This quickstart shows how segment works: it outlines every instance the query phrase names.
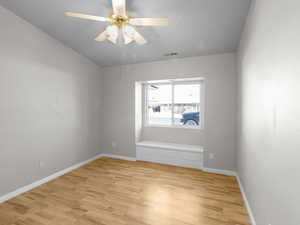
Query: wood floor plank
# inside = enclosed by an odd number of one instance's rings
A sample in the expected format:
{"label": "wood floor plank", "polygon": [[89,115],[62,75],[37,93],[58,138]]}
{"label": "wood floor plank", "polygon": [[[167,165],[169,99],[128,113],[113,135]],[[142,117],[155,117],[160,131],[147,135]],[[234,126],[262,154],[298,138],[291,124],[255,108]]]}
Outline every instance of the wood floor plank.
{"label": "wood floor plank", "polygon": [[251,225],[236,178],[228,176],[208,173],[198,170],[144,162],[135,162],[106,158],[101,158],[72,172],[6,202],[0,205],[0,225],[134,225]]}

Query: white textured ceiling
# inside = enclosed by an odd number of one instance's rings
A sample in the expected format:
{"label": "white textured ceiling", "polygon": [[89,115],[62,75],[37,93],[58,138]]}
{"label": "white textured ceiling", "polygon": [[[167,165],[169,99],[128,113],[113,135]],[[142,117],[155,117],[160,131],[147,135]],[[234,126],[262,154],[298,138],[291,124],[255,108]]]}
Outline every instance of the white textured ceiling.
{"label": "white textured ceiling", "polygon": [[167,27],[137,27],[138,31],[149,41],[145,46],[139,46],[135,44],[126,45],[120,44],[114,45],[108,42],[97,42],[93,39],[106,28],[107,23],[96,22],[64,17],[64,11],[71,11],[103,16],[107,16],[112,11],[111,0],[106,0],[0,0],[0,4],[44,31],[55,38],[61,41],[81,54],[86,56],[101,66],[106,66],[162,60],[167,58],[163,55],[172,52],[178,52],[180,57],[188,57],[231,52],[236,51],[239,42],[250,4],[250,0],[127,0],[127,9],[132,17],[168,17],[171,24]]}

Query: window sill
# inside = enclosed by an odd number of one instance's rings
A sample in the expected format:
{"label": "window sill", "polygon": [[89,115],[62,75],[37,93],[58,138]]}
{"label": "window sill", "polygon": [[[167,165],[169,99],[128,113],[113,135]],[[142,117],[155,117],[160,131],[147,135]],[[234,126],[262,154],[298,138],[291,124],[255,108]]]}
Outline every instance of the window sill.
{"label": "window sill", "polygon": [[172,126],[156,125],[144,125],[144,128],[164,128],[177,129],[181,129],[196,130],[203,130],[205,129],[200,126]]}

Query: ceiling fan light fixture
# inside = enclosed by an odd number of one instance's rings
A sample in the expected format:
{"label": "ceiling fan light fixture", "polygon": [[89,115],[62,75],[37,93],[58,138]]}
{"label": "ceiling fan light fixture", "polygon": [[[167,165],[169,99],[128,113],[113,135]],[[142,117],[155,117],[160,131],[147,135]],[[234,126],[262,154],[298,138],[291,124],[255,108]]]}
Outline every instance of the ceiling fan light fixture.
{"label": "ceiling fan light fixture", "polygon": [[134,36],[134,39],[138,45],[143,45],[147,43],[147,40],[145,38],[144,39],[142,35],[137,32],[136,32]]}
{"label": "ceiling fan light fixture", "polygon": [[130,33],[127,28],[127,26],[124,26],[122,29],[123,34],[124,44],[126,44],[126,45],[132,42],[133,41],[133,37]]}
{"label": "ceiling fan light fixture", "polygon": [[107,32],[105,29],[105,31],[101,33],[98,37],[95,38],[96,41],[105,41],[107,38]]}
{"label": "ceiling fan light fixture", "polygon": [[133,39],[124,34],[123,36],[124,40],[124,44],[126,45],[130,44],[133,40]]}
{"label": "ceiling fan light fixture", "polygon": [[117,41],[119,34],[119,30],[117,26],[115,25],[111,25],[107,27],[106,32],[107,36],[106,38],[110,41],[115,44],[117,43]]}
{"label": "ceiling fan light fixture", "polygon": [[[132,41],[135,41],[137,44],[142,45],[147,43],[147,41],[137,32],[135,28],[129,25],[125,25],[122,30],[123,30],[123,32],[125,43],[126,44],[130,43]],[[129,41],[130,39],[131,41]]]}

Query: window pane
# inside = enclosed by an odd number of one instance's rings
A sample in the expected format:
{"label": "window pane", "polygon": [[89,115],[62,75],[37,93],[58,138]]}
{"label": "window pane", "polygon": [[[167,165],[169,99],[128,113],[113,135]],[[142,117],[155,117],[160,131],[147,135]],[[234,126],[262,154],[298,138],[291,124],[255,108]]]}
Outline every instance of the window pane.
{"label": "window pane", "polygon": [[171,104],[172,102],[172,88],[171,84],[166,84],[158,85],[154,84],[148,86],[148,103],[149,105],[156,104]]}
{"label": "window pane", "polygon": [[174,103],[180,104],[184,104],[189,103],[189,104],[194,103],[200,103],[200,84],[198,83],[195,84],[176,84],[174,88]]}
{"label": "window pane", "polygon": [[162,84],[158,85],[154,84],[148,86],[148,121],[149,125],[165,125],[169,126],[172,125],[172,88],[171,84]]}
{"label": "window pane", "polygon": [[174,87],[174,124],[177,125],[193,126],[197,126],[199,125],[201,121],[200,120],[201,116],[200,115],[200,84],[198,83],[193,83],[195,84],[188,83],[190,84],[176,84]]}
{"label": "window pane", "polygon": [[160,105],[148,105],[148,121],[149,125],[159,125],[168,126],[172,125],[172,105],[170,104],[162,104]]}
{"label": "window pane", "polygon": [[197,126],[201,123],[200,108],[200,104],[175,104],[174,107],[174,124],[177,125],[193,126]]}

